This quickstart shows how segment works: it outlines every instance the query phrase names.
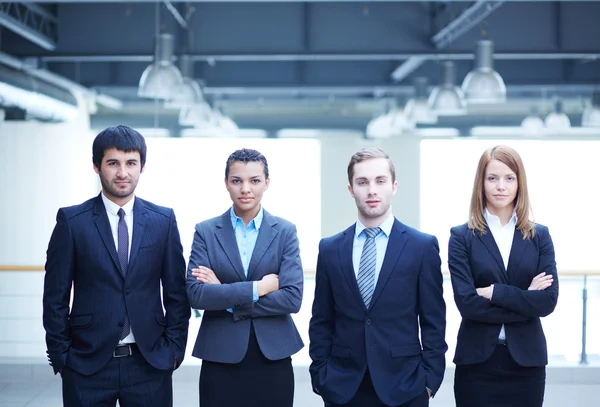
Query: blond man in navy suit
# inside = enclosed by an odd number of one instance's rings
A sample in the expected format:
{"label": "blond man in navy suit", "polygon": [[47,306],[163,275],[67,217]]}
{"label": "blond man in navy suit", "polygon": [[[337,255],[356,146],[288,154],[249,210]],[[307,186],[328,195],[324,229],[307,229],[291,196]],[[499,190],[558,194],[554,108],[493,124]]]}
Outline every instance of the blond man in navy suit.
{"label": "blond man in navy suit", "polygon": [[392,215],[391,200],[397,189],[394,166],[388,155],[380,149],[363,149],[352,157],[348,166],[349,192],[354,199],[358,210],[358,221],[343,232],[321,240],[319,247],[315,294],[309,331],[311,364],[310,369],[314,391],[322,397],[326,407],[384,407],[426,407],[429,399],[440,387],[444,375],[446,346],[445,337],[445,303],[443,298],[441,266],[437,239],[405,225]]}

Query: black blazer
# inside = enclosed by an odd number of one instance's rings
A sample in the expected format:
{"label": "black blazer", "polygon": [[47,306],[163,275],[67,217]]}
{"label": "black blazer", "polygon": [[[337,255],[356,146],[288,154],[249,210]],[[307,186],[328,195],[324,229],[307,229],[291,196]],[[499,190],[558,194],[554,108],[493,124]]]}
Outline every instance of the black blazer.
{"label": "black blazer", "polygon": [[[90,375],[98,371],[110,360],[119,340],[127,310],[136,342],[144,358],[154,367],[164,370],[173,369],[175,357],[180,364],[184,357],[191,309],[186,295],[185,278],[185,263],[174,213],[172,209],[161,207],[136,197],[133,210],[134,218],[132,244],[126,277],[120,271],[116,249],[105,207],[100,195],[79,205],[60,209],[57,215],[57,222],[48,247],[43,299],[43,322],[46,333],[47,352],[56,374],[65,364],[81,374]],[[73,303],[69,311],[69,304],[73,284]],[[164,298],[161,302],[161,284]],[[163,313],[163,303],[167,314]]]}
{"label": "black blazer", "polygon": [[[547,348],[540,318],[553,312],[557,303],[558,295],[558,279],[553,244],[547,227],[536,224],[534,238],[525,240],[519,230],[515,229],[507,270],[492,234],[489,230],[483,235],[468,228],[467,223],[451,229],[451,236],[449,242],[449,266],[455,301],[462,317],[454,360],[457,365],[475,364],[487,360],[494,351],[502,324],[505,325],[506,341],[511,355],[520,366],[543,366],[547,364]],[[545,290],[527,290],[534,276],[542,272],[553,275],[553,284]],[[493,294],[491,301],[477,294],[476,288],[485,287],[494,284]]]}
{"label": "black blazer", "polygon": [[311,364],[310,368],[313,390],[327,401],[337,404],[346,404],[358,390],[365,372],[368,367],[375,391],[380,399],[388,405],[399,405],[424,393],[427,387],[436,393],[444,377],[447,346],[445,340],[446,310],[442,289],[443,280],[437,239],[433,236],[422,233],[395,220],[390,234],[384,259],[370,306],[366,309],[359,290],[352,260],[355,225],[332,237],[322,239],[319,246],[315,293],[309,330]]}

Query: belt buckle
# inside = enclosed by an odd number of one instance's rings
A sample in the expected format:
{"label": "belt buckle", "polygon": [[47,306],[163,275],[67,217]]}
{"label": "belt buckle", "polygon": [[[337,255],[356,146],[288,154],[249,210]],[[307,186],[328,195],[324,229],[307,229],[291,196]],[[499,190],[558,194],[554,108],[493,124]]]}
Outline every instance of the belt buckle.
{"label": "belt buckle", "polygon": [[[131,345],[127,344],[129,345],[125,345],[117,346],[117,347],[113,352],[113,357],[118,358],[130,356],[132,355],[132,349]],[[123,354],[117,354],[117,350],[120,349],[124,349],[122,348],[127,348],[128,352]]]}

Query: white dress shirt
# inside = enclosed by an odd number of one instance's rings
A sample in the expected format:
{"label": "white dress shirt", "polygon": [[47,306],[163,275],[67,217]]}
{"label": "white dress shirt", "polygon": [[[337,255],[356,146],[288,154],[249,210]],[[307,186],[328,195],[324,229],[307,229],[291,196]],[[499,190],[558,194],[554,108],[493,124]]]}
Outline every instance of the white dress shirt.
{"label": "white dress shirt", "polygon": [[[117,253],[118,253],[118,227],[119,217],[118,212],[121,208],[124,210],[125,214],[124,218],[127,225],[129,241],[128,248],[128,259],[130,256],[132,243],[133,227],[133,209],[135,197],[121,207],[109,199],[102,192],[101,196],[107,213],[110,226]],[[133,328],[131,328],[129,335],[119,342],[119,344],[134,343],[135,339],[133,332]]]}
{"label": "white dress shirt", "polygon": [[[502,227],[501,220],[497,216],[490,214],[486,207],[484,214],[485,219],[502,257],[504,265],[505,271],[507,270],[509,258],[512,246],[513,239],[517,222],[516,212],[514,212],[508,223]],[[503,324],[498,338],[501,340],[506,340],[505,328]]]}

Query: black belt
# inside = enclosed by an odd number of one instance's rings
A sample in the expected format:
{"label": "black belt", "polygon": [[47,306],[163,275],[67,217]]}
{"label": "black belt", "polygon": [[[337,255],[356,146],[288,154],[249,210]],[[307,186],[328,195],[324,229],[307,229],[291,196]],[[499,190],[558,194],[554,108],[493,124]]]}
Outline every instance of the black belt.
{"label": "black belt", "polygon": [[116,358],[118,358],[130,356],[138,352],[138,348],[136,344],[135,343],[131,343],[129,344],[125,344],[117,346],[113,352],[112,356]]}

